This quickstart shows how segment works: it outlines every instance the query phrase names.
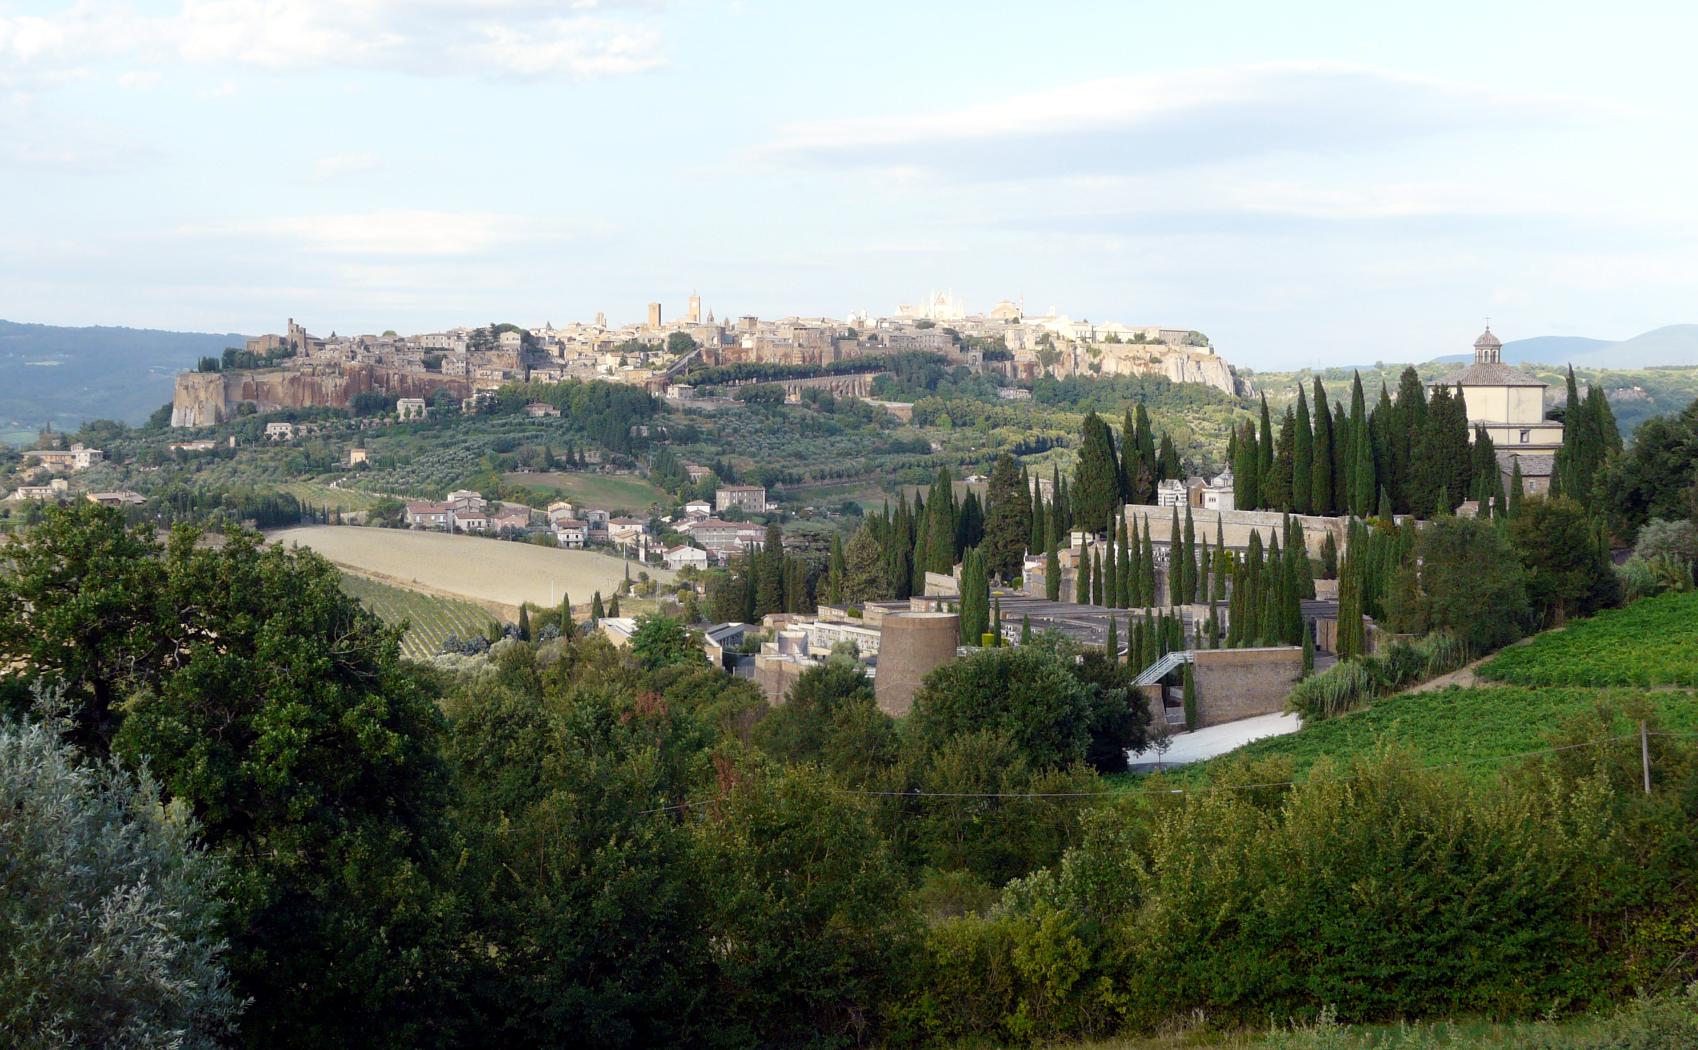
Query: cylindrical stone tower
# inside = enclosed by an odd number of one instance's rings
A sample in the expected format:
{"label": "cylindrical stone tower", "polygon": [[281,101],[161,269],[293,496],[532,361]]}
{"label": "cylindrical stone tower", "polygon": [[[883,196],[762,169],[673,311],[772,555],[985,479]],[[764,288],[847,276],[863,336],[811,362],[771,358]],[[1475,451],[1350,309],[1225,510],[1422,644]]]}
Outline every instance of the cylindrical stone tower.
{"label": "cylindrical stone tower", "polygon": [[909,712],[920,683],[930,671],[954,659],[959,641],[960,623],[958,614],[942,612],[886,613],[881,623],[879,649],[875,678],[875,696],[879,707],[888,714],[899,718]]}

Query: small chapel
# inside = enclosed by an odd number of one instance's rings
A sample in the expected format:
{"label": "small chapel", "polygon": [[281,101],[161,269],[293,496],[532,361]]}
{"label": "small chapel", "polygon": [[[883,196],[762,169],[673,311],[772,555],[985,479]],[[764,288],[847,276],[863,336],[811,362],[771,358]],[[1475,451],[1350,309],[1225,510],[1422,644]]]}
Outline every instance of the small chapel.
{"label": "small chapel", "polygon": [[1429,384],[1429,393],[1441,385],[1463,396],[1472,441],[1477,428],[1483,430],[1492,440],[1506,483],[1518,463],[1526,494],[1548,491],[1556,452],[1562,447],[1563,424],[1545,418],[1547,384],[1533,376],[1502,363],[1502,344],[1488,326],[1474,344],[1474,360],[1468,366]]}

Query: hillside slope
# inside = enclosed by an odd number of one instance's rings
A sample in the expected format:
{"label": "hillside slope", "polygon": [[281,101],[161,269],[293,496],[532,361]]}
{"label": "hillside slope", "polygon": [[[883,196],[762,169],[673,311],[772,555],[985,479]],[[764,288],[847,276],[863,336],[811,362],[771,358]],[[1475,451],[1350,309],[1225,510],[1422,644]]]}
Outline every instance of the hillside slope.
{"label": "hillside slope", "polygon": [[244,336],[233,334],[190,333],[116,327],[63,327],[0,321],[0,431],[33,431],[48,422],[61,429],[73,429],[81,422],[96,418],[114,418],[137,424],[171,398],[174,373],[192,368],[202,355],[216,355],[229,345],[241,346]]}

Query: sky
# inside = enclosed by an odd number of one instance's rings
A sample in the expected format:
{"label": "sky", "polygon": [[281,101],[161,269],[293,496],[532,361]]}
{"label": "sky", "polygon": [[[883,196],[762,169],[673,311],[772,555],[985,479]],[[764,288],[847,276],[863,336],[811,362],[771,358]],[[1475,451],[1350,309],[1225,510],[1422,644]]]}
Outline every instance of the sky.
{"label": "sky", "polygon": [[1687,3],[1071,3],[761,0],[198,0],[67,4],[0,1],[0,318],[22,321],[264,333],[294,317],[314,332],[430,331],[457,324],[640,320],[649,300],[677,316],[693,291],[719,316],[875,316],[946,290],[977,312],[1009,298],[1035,313],[1203,330],[1230,362],[1258,369],[1420,359],[1467,350],[1487,318],[1504,340],[1556,333],[1621,339],[1664,324],[1698,321],[1698,61],[1698,6]]}

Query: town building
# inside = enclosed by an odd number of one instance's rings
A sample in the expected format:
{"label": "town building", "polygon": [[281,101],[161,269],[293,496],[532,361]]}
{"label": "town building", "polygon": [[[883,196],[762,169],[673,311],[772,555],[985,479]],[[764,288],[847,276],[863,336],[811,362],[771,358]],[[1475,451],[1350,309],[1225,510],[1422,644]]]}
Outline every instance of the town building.
{"label": "town building", "polygon": [[289,422],[278,421],[267,423],[265,429],[265,437],[271,441],[281,441],[286,442],[292,440],[294,436],[294,425]]}
{"label": "town building", "polygon": [[1548,491],[1555,453],[1562,447],[1563,424],[1545,418],[1545,396],[1548,385],[1532,375],[1501,363],[1502,344],[1488,327],[1475,342],[1473,363],[1428,385],[1430,391],[1442,386],[1461,393],[1470,429],[1470,441],[1480,429],[1490,437],[1506,479],[1519,463],[1526,493]]}
{"label": "town building", "polygon": [[55,501],[68,494],[69,484],[65,479],[55,478],[45,485],[35,485],[21,486],[12,493],[11,499],[21,501]]}
{"label": "town building", "polygon": [[423,398],[399,398],[397,402],[397,417],[399,421],[422,420],[428,418],[428,404]]}
{"label": "town building", "polygon": [[748,514],[765,514],[768,508],[765,487],[755,485],[726,485],[719,488],[715,494],[715,511],[721,513],[733,507],[738,507]]}

